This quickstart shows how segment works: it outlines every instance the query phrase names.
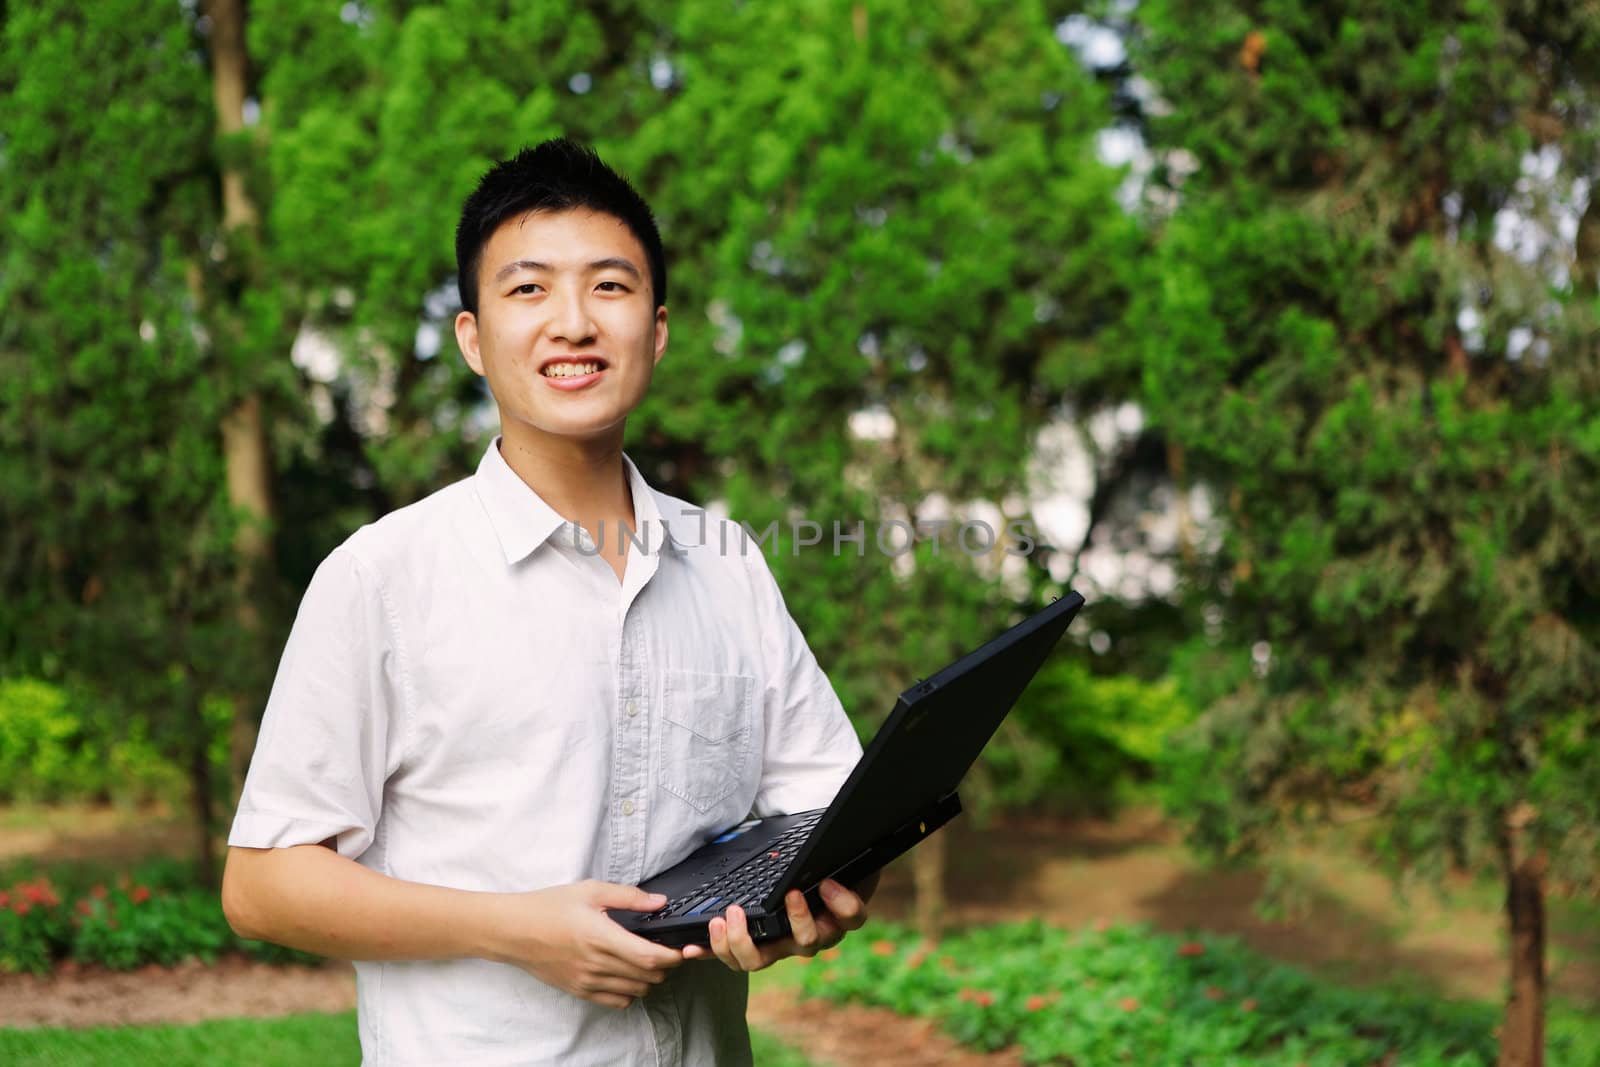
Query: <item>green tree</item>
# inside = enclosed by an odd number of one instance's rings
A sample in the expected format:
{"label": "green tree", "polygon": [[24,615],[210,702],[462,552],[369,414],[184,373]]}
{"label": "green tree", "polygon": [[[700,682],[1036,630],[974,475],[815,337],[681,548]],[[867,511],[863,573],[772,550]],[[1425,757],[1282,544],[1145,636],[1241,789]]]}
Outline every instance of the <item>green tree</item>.
{"label": "green tree", "polygon": [[154,721],[156,735],[192,771],[202,857],[210,854],[211,756],[204,696],[221,687],[260,684],[259,654],[237,624],[240,592],[232,581],[241,522],[229,500],[220,438],[223,419],[260,378],[255,359],[272,324],[229,332],[220,312],[239,305],[211,297],[227,281],[211,268],[219,251],[212,94],[199,25],[181,11],[133,3],[82,5],[51,3],[8,10],[0,43],[0,217],[7,236],[0,278],[0,533],[0,669],[86,686],[96,703]]}
{"label": "green tree", "polygon": [[[794,5],[692,3],[677,8],[657,70],[671,101],[626,138],[602,139],[651,194],[672,246],[674,343],[651,398],[631,427],[637,457],[758,528],[803,517],[819,523],[822,543],[807,550],[786,535],[773,561],[794,612],[862,727],[873,725],[903,687],[999,630],[1041,583],[1042,573],[1005,557],[1006,523],[1026,517],[1025,468],[1038,427],[1055,413],[1072,366],[1120,316],[1137,232],[1114,198],[1121,174],[1097,161],[1094,134],[1107,122],[1107,98],[1055,36],[1040,4],[857,4],[820,0]],[[905,537],[886,523],[935,517],[942,509],[954,520],[984,518],[1001,542],[981,560],[960,550],[956,527],[921,538],[908,568],[877,549],[879,531],[897,548]],[[924,927],[938,924],[939,850],[917,849]],[[865,549],[833,541],[836,520],[846,533],[864,523]],[[1027,746],[1012,720],[1001,747]]]}
{"label": "green tree", "polygon": [[1139,6],[1134,61],[1163,102],[1150,110],[1159,246],[1131,318],[1148,410],[1224,504],[1222,550],[1196,567],[1194,596],[1223,603],[1232,634],[1255,647],[1256,674],[1212,707],[1187,742],[1174,802],[1200,842],[1221,855],[1246,854],[1287,826],[1336,819],[1352,810],[1375,816],[1383,853],[1400,869],[1434,874],[1449,865],[1498,871],[1505,882],[1512,965],[1500,1063],[1542,1063],[1543,901],[1548,887],[1594,887],[1600,848],[1600,420],[1595,239],[1600,18],[1583,5],[1192,4],[1155,0]]}

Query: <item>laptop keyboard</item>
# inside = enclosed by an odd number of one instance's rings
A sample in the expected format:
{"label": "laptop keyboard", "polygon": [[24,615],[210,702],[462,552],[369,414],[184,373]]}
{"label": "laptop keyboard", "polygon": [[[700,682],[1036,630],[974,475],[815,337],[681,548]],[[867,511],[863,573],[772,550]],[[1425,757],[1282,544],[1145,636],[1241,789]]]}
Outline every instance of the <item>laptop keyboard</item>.
{"label": "laptop keyboard", "polygon": [[765,849],[734,869],[723,873],[679,896],[645,918],[646,923],[670,917],[720,914],[733,904],[747,908],[768,896],[825,811],[819,810],[809,814],[773,840]]}

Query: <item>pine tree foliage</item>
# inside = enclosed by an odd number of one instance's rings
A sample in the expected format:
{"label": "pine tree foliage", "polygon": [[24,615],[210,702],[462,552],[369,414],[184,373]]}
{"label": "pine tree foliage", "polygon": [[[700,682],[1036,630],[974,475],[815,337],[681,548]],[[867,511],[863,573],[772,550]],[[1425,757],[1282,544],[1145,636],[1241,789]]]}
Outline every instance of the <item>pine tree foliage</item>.
{"label": "pine tree foliage", "polygon": [[[673,349],[637,429],[644,446],[673,454],[683,477],[757,525],[802,514],[824,525],[825,545],[775,560],[798,612],[851,706],[878,711],[894,691],[999,626],[1026,591],[1000,592],[993,568],[973,567],[948,530],[939,557],[923,542],[910,575],[877,550],[875,534],[889,520],[912,521],[931,494],[942,495],[954,520],[976,517],[971,502],[987,500],[991,527],[1027,516],[1019,497],[1034,433],[1060,400],[1067,366],[1121,314],[1134,227],[1113,199],[1121,174],[1096,160],[1093,135],[1103,121],[1105,96],[1053,35],[1052,24],[1039,4],[856,4],[818,1],[794,5],[681,4],[670,28],[673,99],[616,149],[660,204],[676,263]],[[866,524],[866,557],[831,548],[833,521]]]}
{"label": "pine tree foliage", "polygon": [[176,12],[137,3],[45,4],[10,8],[0,40],[0,231],[6,233],[0,275],[0,533],[0,660],[9,670],[93,678],[106,698],[175,700],[169,683],[189,678],[204,646],[218,671],[242,666],[216,623],[223,610],[233,520],[223,493],[217,422],[242,385],[236,353],[218,351],[204,312],[204,281],[216,219],[209,78],[194,24]]}
{"label": "pine tree foliage", "polygon": [[1258,644],[1258,675],[1214,707],[1190,740],[1177,804],[1212,851],[1238,855],[1266,842],[1287,823],[1361,812],[1377,816],[1387,854],[1409,872],[1437,872],[1450,864],[1506,872],[1514,833],[1527,853],[1546,857],[1556,886],[1600,886],[1600,316],[1593,235],[1600,222],[1600,16],[1584,4],[1195,4],[1158,0],[1140,6],[1135,62],[1161,98],[1149,121],[1163,218],[1149,280],[1134,308],[1146,404],[1226,504],[1224,548],[1197,577],[1196,594],[1224,604],[1233,637]]}

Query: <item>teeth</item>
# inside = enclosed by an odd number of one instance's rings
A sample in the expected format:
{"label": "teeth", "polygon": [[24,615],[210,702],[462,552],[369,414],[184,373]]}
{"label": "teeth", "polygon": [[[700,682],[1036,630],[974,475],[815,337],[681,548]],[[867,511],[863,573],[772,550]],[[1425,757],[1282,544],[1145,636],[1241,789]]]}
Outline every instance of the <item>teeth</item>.
{"label": "teeth", "polygon": [[548,377],[570,377],[593,373],[599,371],[599,363],[592,361],[581,363],[559,363],[553,364],[546,368],[543,373]]}

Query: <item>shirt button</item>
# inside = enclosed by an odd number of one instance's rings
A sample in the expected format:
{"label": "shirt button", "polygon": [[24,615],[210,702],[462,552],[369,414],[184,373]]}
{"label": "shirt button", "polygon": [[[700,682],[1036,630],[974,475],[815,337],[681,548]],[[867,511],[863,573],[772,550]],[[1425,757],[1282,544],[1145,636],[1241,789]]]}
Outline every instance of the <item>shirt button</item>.
{"label": "shirt button", "polygon": [[638,712],[636,701],[629,700],[626,705],[626,713],[630,718],[636,716]]}
{"label": "shirt button", "polygon": [[635,811],[635,806],[633,801],[629,800],[624,800],[621,805],[622,811],[624,815],[632,815]]}

